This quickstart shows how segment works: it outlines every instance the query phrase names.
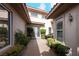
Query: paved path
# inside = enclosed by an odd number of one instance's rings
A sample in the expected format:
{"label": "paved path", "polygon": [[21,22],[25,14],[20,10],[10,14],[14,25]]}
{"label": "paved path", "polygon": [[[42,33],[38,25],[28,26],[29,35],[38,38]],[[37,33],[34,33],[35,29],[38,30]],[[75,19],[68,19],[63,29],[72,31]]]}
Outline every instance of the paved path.
{"label": "paved path", "polygon": [[23,56],[55,56],[55,55],[50,49],[47,45],[47,40],[41,39],[37,39],[39,40],[31,40],[27,46],[23,51],[21,54]]}

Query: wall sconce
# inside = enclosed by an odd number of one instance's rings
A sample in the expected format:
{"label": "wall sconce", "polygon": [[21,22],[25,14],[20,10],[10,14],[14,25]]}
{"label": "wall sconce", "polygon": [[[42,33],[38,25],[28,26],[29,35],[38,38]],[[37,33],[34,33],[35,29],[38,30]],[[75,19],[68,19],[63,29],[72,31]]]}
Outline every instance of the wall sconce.
{"label": "wall sconce", "polygon": [[69,14],[69,21],[72,22],[73,20],[73,18],[71,14]]}

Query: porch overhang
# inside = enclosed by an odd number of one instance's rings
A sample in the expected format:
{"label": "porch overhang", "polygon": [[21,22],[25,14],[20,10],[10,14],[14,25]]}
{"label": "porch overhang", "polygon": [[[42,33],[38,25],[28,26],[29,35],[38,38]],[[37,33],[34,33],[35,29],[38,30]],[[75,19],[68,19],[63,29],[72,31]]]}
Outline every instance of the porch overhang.
{"label": "porch overhang", "polygon": [[32,22],[27,24],[27,25],[38,26],[44,26],[44,23],[38,22],[36,22],[32,21]]}
{"label": "porch overhang", "polygon": [[28,23],[30,23],[30,18],[29,17],[28,10],[25,8],[27,8],[25,4],[23,3],[10,3],[9,5],[14,8],[16,12],[20,15],[20,18],[21,16],[24,20],[25,21]]}
{"label": "porch overhang", "polygon": [[59,3],[55,5],[53,9],[52,7],[52,9],[47,16],[47,19],[52,19],[53,17],[53,19],[59,16],[66,11],[67,11],[71,9],[77,5],[79,4],[76,3]]}

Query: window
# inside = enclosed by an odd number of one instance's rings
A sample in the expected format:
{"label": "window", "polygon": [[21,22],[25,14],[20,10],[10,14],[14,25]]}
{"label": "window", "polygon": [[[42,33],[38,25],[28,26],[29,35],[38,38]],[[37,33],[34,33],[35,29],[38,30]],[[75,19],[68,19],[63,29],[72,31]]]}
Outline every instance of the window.
{"label": "window", "polygon": [[43,18],[45,19],[45,16],[43,14],[42,17]]}
{"label": "window", "polygon": [[0,6],[0,49],[10,44],[10,27],[9,29],[10,25],[9,26],[10,22],[9,24],[10,21],[10,17],[9,19],[10,15],[10,13],[1,3]]}
{"label": "window", "polygon": [[39,26],[37,29],[37,35],[39,38],[40,35]]}
{"label": "window", "polygon": [[51,27],[49,27],[49,34],[51,34]]}
{"label": "window", "polygon": [[57,39],[61,41],[62,41],[63,35],[63,23],[64,22],[61,21],[57,22]]}
{"label": "window", "polygon": [[38,17],[38,14],[34,12],[31,12],[31,15],[35,17]]}

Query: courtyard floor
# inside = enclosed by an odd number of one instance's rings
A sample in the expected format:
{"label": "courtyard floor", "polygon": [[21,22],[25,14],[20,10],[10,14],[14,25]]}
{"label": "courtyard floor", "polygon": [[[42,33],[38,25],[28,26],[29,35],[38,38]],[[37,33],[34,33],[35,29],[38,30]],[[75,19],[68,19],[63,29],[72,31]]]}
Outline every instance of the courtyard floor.
{"label": "courtyard floor", "polygon": [[27,46],[28,47],[24,47],[26,48],[22,51],[21,56],[55,56],[54,52],[52,51],[51,50],[47,45],[47,40],[43,39],[34,39],[36,40],[31,40]]}

